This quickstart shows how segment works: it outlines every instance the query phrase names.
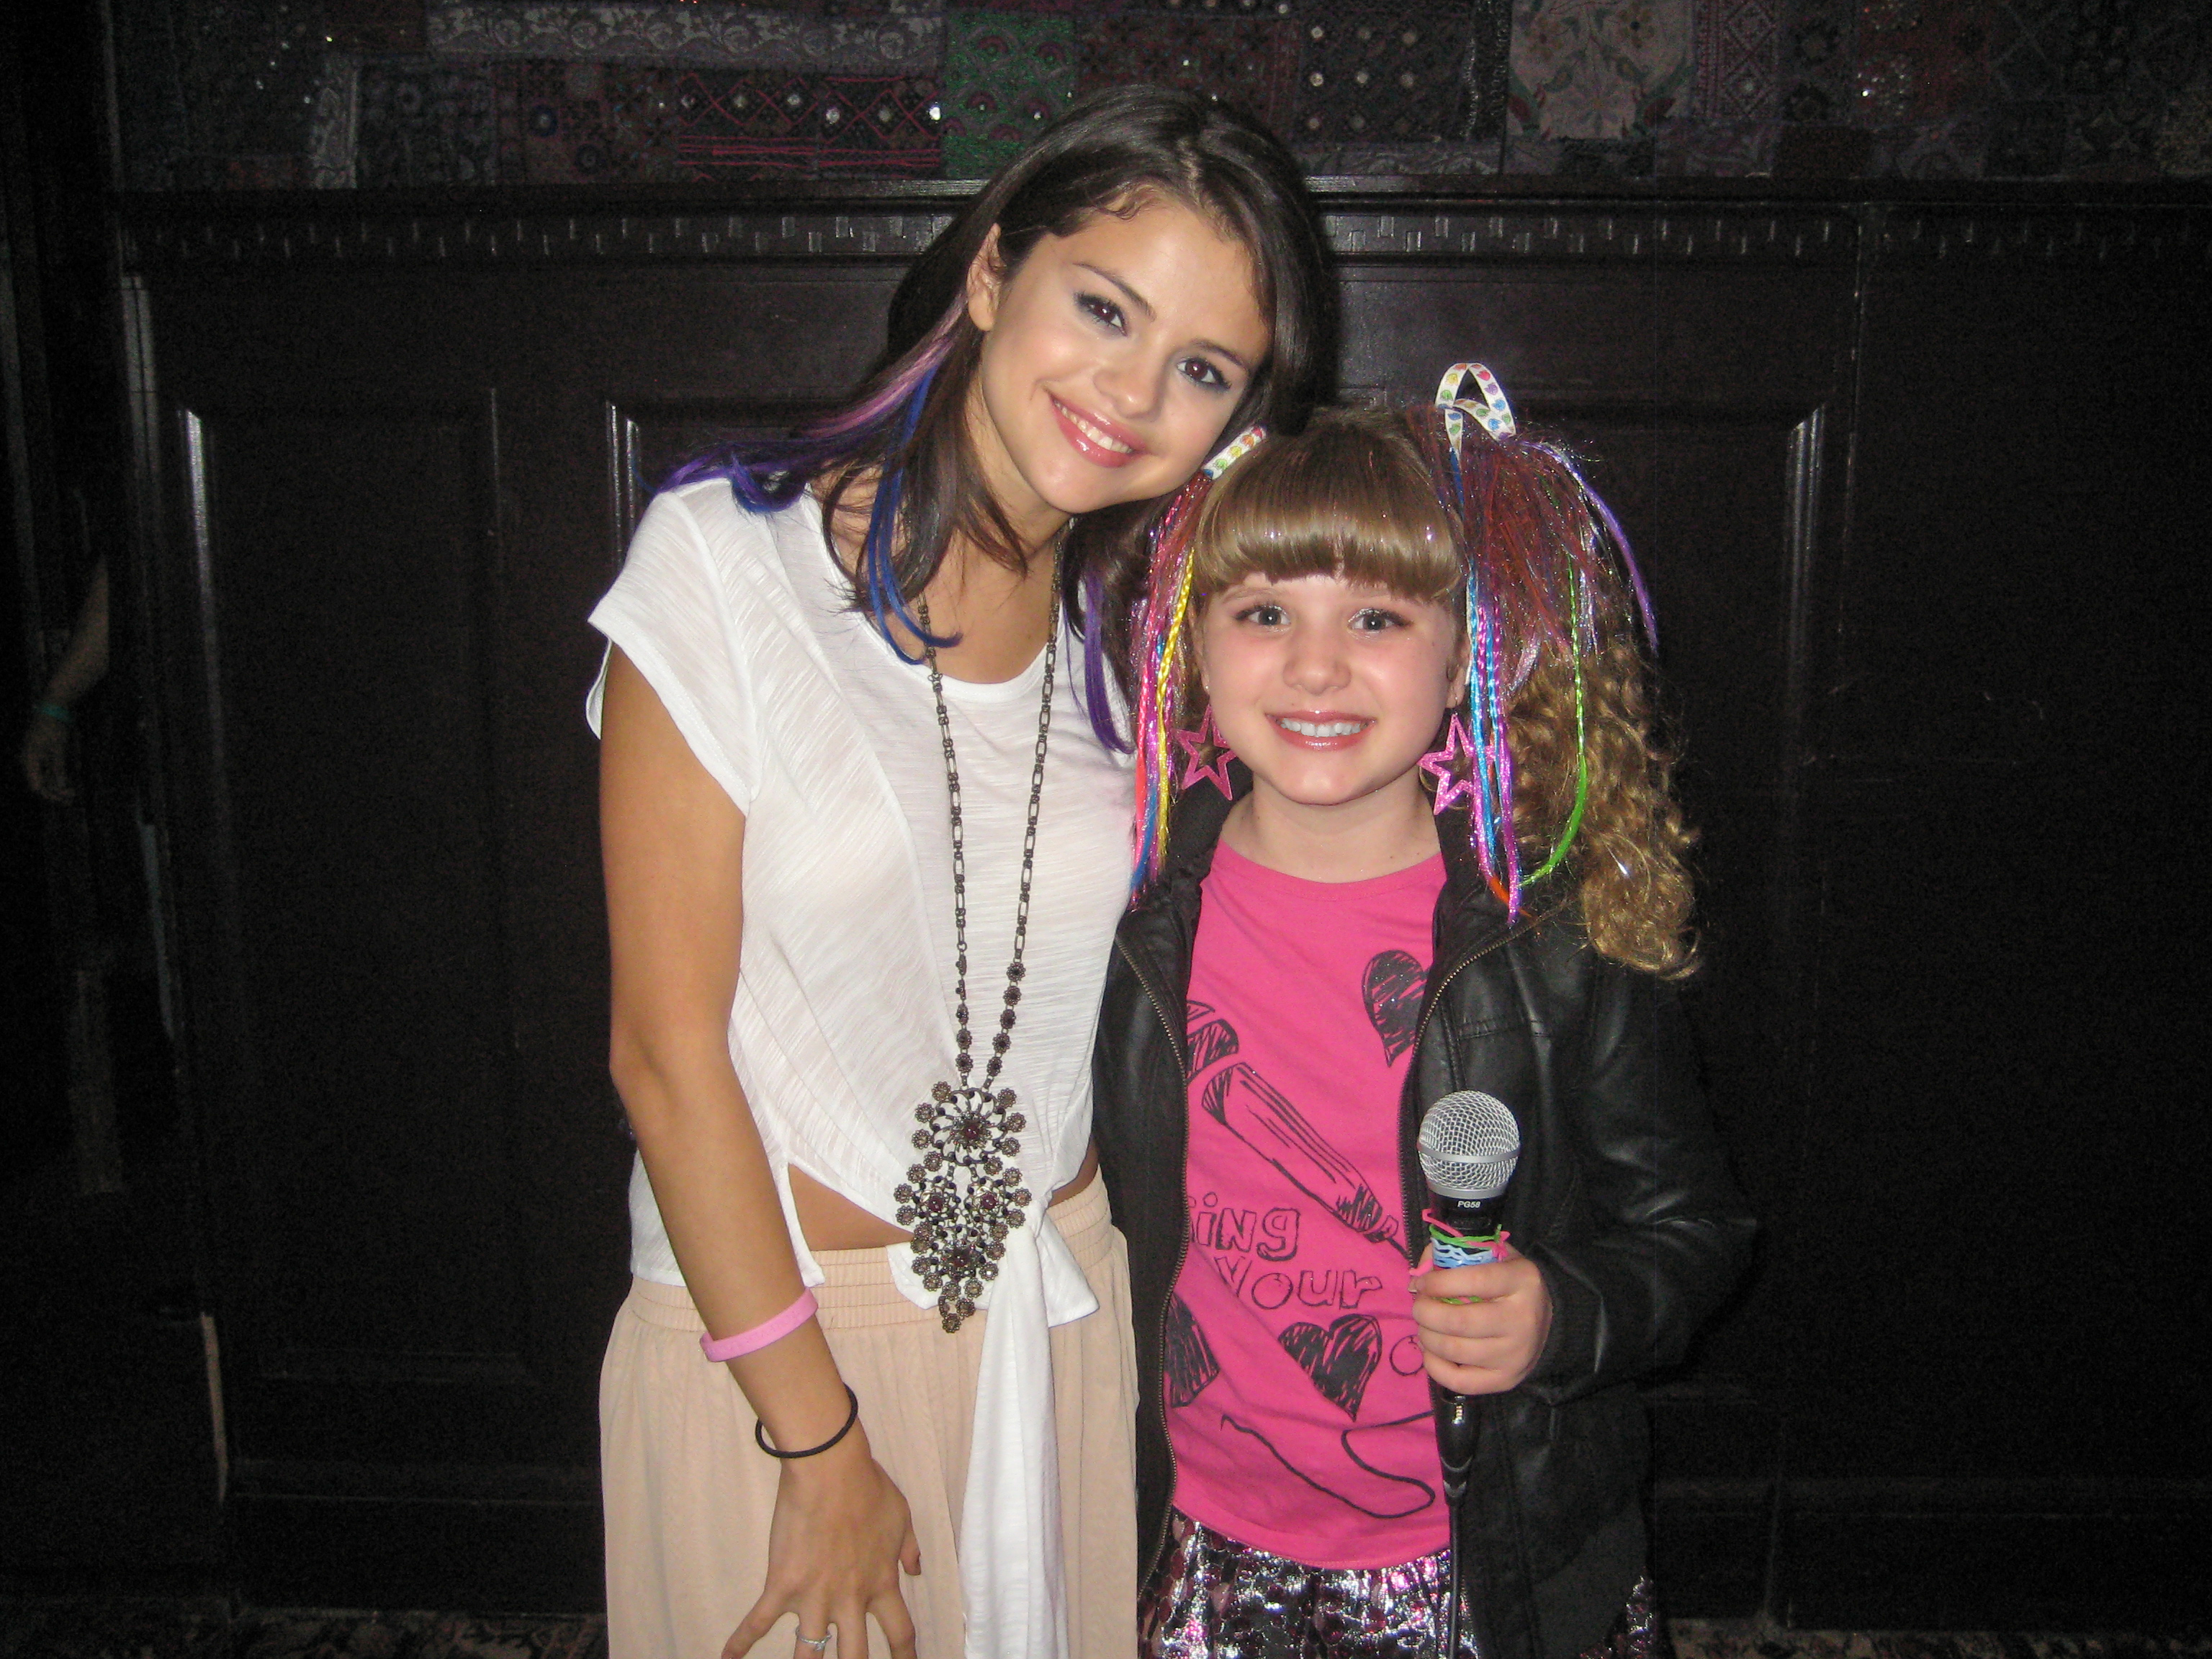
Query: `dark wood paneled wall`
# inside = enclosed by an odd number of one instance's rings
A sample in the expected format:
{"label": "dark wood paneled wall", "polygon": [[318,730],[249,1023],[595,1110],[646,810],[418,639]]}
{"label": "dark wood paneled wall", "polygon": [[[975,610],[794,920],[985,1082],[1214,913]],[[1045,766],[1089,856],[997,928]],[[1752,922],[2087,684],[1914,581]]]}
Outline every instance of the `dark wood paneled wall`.
{"label": "dark wood paneled wall", "polygon": [[[1709,963],[1692,995],[1717,1105],[1767,1226],[1760,1273],[1681,1374],[1657,1383],[1659,1565],[1674,1609],[1856,1625],[2129,1626],[2182,1618],[2210,1544],[2212,1425],[2185,1338],[2204,1314],[2201,951],[2187,876],[2203,770],[2188,635],[2203,600],[2203,337],[2212,197],[1784,198],[1719,186],[1662,200],[1361,189],[1326,195],[1346,289],[1346,388],[1424,397],[1450,361],[1488,361],[1528,421],[1573,439],[1634,538],[1653,586],[1702,855]],[[598,654],[582,617],[613,573],[647,480],[713,431],[777,428],[837,396],[871,356],[901,264],[945,220],[957,186],[629,201],[140,200],[129,212],[142,459],[141,569],[157,615],[167,831],[248,1589],[314,1602],[584,1605],[596,1594],[592,1375],[623,1273],[623,1139],[603,1066],[605,986],[585,690]]]}

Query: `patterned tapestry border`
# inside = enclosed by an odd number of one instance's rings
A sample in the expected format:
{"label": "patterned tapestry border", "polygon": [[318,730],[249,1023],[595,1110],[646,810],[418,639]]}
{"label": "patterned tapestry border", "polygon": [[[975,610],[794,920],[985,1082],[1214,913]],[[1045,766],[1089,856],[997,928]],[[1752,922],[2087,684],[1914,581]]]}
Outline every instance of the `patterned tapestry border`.
{"label": "patterned tapestry border", "polygon": [[1691,89],[1693,26],[1689,0],[1516,0],[1511,57],[1510,118],[1516,136],[1531,136],[1547,143],[1581,141],[1613,142],[1638,139],[1684,108]]}
{"label": "patterned tapestry border", "polygon": [[[490,64],[447,64],[416,55],[365,58],[360,72],[353,175],[356,184],[368,188],[480,186],[502,182],[499,143],[501,86]],[[334,157],[327,166],[331,173],[343,170]]]}
{"label": "patterned tapestry border", "polygon": [[351,189],[359,183],[356,163],[359,130],[360,58],[356,53],[335,50],[326,52],[310,107],[307,164],[309,185],[318,189]]}
{"label": "patterned tapestry border", "polygon": [[943,151],[945,176],[985,178],[1012,159],[1072,101],[1075,87],[1077,47],[1073,22],[1066,15],[963,9],[949,15],[944,83]]}
{"label": "patterned tapestry border", "polygon": [[133,189],[352,188],[676,181],[720,177],[985,176],[1079,92],[1138,81],[1192,88],[1238,100],[1281,133],[1317,175],[2001,179],[2191,179],[2212,175],[2212,40],[2202,0],[106,0],[113,10],[125,174]]}
{"label": "patterned tapestry border", "polygon": [[1727,122],[1771,119],[1778,110],[1782,0],[1705,0],[1697,9],[1692,112],[1704,120]]}
{"label": "patterned tapestry border", "polygon": [[433,55],[456,59],[522,58],[751,69],[787,69],[821,72],[878,75],[936,74],[944,55],[944,20],[941,15],[838,16],[746,9],[716,0],[664,3],[537,3],[532,0],[428,0],[427,37]]}
{"label": "patterned tapestry border", "polygon": [[1340,0],[1324,16],[1316,11],[1296,23],[1299,53],[1292,119],[1285,131],[1293,143],[1320,145],[1423,143],[1458,137],[1466,95],[1462,81],[1469,37],[1468,7],[1455,0],[1439,4],[1434,0]]}
{"label": "patterned tapestry border", "polygon": [[1389,144],[1295,145],[1292,150],[1308,177],[1352,177],[1373,178],[1494,175],[1501,169],[1500,145],[1495,138],[1486,142]]}

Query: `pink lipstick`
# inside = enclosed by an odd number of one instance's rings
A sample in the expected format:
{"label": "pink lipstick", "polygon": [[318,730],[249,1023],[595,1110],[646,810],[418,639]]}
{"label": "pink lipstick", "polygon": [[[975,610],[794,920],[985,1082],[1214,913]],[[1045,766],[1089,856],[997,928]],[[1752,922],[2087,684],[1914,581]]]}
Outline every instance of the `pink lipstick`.
{"label": "pink lipstick", "polygon": [[1115,468],[1127,465],[1142,458],[1146,452],[1135,434],[1118,424],[1085,411],[1079,411],[1054,397],[1051,400],[1054,415],[1070,446],[1085,459],[1099,465]]}

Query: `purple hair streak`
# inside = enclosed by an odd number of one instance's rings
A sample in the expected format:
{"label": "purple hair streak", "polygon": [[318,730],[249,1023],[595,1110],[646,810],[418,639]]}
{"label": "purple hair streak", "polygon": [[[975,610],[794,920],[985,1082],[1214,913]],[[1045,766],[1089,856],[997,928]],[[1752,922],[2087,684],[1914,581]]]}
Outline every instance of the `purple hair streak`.
{"label": "purple hair streak", "polygon": [[[950,308],[932,330],[859,401],[807,424],[791,437],[726,443],[684,461],[659,486],[666,490],[715,478],[726,481],[738,506],[747,513],[774,513],[791,504],[821,474],[870,451],[892,458],[879,472],[854,576],[854,597],[871,625],[903,661],[919,664],[923,656],[906,650],[900,630],[927,648],[946,648],[958,638],[925,631],[901,585],[895,556],[900,534],[907,452],[966,314],[964,299]],[[1089,568],[1075,578],[1081,606],[1084,655],[1079,696],[1098,741],[1113,751],[1130,747],[1117,726],[1103,615],[1107,601],[1103,572]]]}
{"label": "purple hair streak", "polygon": [[904,414],[909,435],[936,372],[950,349],[963,307],[957,307],[862,400],[810,423],[789,438],[746,441],[717,447],[681,463],[659,486],[665,490],[715,477],[727,479],[741,507],[750,512],[770,512],[788,505],[822,471],[851,455]]}

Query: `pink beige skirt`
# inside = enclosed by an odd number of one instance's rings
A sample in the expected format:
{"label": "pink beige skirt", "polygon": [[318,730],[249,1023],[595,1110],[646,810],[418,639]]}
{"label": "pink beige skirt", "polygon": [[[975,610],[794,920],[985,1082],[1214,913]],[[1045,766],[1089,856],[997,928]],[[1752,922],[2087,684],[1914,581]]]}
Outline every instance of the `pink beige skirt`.
{"label": "pink beige skirt", "polygon": [[[705,1361],[697,1345],[703,1325],[684,1288],[635,1280],[613,1328],[602,1372],[600,1408],[611,1659],[713,1659],[762,1590],[778,1467],[752,1443],[755,1417],[726,1367]],[[925,1571],[901,1583],[917,1629],[917,1659],[959,1659],[964,1644],[957,1543],[985,1314],[952,1334],[896,1290],[882,1249],[817,1253],[828,1282],[816,1289],[820,1322],[843,1377],[855,1392],[874,1455],[908,1501]],[[1112,1223],[1103,1181],[1096,1181],[1051,1213],[1100,1302],[1097,1312],[1051,1331],[1072,1659],[1130,1659],[1136,1650],[1133,1422],[1136,1391],[1125,1244]],[[796,1624],[787,1614],[753,1650],[757,1659],[789,1659]],[[889,1647],[871,1621],[870,1659],[883,1659]]]}

